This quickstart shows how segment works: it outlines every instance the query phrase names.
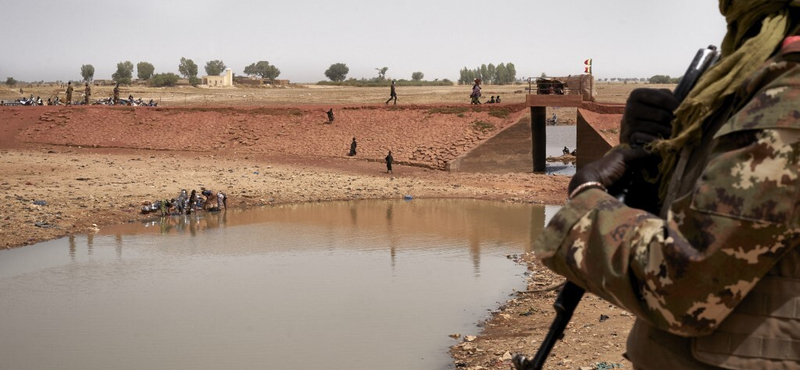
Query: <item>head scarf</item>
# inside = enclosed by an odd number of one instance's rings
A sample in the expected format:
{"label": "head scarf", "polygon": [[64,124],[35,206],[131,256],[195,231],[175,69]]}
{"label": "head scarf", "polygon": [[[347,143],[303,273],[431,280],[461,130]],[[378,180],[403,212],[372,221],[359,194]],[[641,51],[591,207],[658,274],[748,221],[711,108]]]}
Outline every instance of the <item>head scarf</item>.
{"label": "head scarf", "polygon": [[702,139],[702,124],[712,113],[721,107],[727,97],[734,93],[739,86],[769,58],[787,35],[792,21],[789,16],[790,7],[800,7],[800,0],[719,0],[720,11],[727,21],[727,33],[722,42],[720,61],[700,78],[696,85],[675,112],[675,119],[672,123],[672,134],[670,139],[657,141],[652,144],[651,149],[661,155],[660,175],[661,183],[660,194],[662,201],[666,195],[669,181],[674,172],[679,150],[684,147],[697,145]]}

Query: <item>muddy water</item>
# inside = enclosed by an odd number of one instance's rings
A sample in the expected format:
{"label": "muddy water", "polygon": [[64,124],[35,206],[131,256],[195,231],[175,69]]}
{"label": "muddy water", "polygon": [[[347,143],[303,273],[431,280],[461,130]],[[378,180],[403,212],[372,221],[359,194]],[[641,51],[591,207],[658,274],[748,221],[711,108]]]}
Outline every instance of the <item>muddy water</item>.
{"label": "muddy water", "polygon": [[525,269],[505,256],[528,251],[553,208],[463,200],[415,200],[411,201],[370,201],[308,204],[170,218],[165,222],[126,225],[104,229],[93,235],[75,236],[0,253],[0,369],[312,369],[443,369],[452,365],[446,349],[455,342],[448,333],[474,334],[480,331],[476,324],[488,316],[487,310],[506,300],[513,289],[523,289]]}

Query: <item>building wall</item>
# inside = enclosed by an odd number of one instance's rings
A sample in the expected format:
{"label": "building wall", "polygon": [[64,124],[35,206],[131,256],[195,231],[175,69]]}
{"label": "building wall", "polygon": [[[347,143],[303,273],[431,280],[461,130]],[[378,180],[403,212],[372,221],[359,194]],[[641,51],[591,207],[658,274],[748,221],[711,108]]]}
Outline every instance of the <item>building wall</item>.
{"label": "building wall", "polygon": [[210,87],[228,87],[233,86],[233,81],[232,70],[228,67],[221,76],[204,76],[202,79],[202,83]]}

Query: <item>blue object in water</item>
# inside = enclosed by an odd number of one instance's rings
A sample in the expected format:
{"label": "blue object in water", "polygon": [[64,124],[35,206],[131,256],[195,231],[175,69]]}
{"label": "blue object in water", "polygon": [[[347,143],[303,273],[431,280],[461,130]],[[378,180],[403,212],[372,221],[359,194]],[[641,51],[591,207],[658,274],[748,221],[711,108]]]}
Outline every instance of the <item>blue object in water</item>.
{"label": "blue object in water", "polygon": [[405,200],[411,200],[414,198],[410,195],[404,195],[403,198]]}

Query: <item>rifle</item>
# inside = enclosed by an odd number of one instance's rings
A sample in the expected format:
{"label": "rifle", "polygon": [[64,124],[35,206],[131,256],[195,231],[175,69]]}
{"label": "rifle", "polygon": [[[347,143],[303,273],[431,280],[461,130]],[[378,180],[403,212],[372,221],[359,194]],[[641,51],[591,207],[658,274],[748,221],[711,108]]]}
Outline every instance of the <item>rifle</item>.
{"label": "rifle", "polygon": [[[567,281],[554,302],[554,308],[556,312],[556,316],[546,336],[533,359],[529,359],[525,354],[516,354],[512,359],[515,370],[541,370],[557,340],[562,339],[566,328],[577,306],[585,292],[583,288],[571,282]],[[676,99],[680,102],[684,100],[702,75],[719,60],[720,54],[715,46],[711,45],[705,49],[699,49],[686,72],[673,92]],[[624,192],[617,197],[624,202]],[[631,146],[641,146],[647,143],[635,143]]]}

